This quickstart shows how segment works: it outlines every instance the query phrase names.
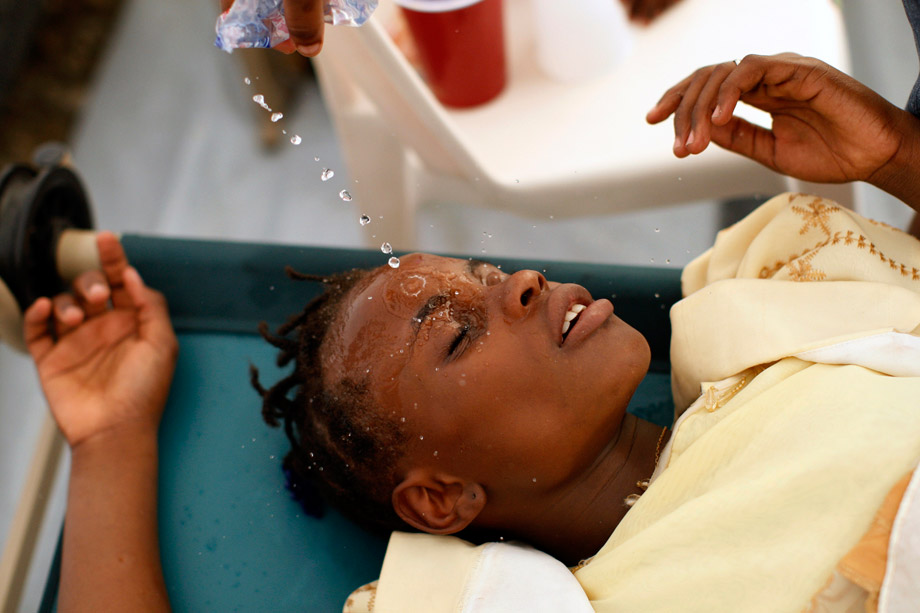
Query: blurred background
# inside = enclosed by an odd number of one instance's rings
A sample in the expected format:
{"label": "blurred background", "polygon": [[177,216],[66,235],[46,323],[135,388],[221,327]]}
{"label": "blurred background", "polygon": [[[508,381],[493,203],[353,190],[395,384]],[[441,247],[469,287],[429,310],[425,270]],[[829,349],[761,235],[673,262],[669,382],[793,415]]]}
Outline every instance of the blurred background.
{"label": "blurred background", "polygon": [[[361,179],[349,175],[308,59],[277,55],[256,65],[212,47],[217,0],[0,0],[0,164],[28,160],[37,144],[53,139],[68,143],[95,208],[97,227],[133,233],[356,247],[364,246],[374,226],[358,224],[359,209],[338,196]],[[524,218],[508,213],[450,205],[427,206],[419,214],[419,248],[433,251],[670,266],[680,267],[711,244],[717,230],[733,220],[750,204],[706,201],[647,211],[568,220]],[[852,75],[902,107],[918,72],[916,50],[900,0],[843,0],[842,5],[850,47]],[[5,538],[26,474],[45,407],[29,360],[0,344],[0,538]],[[858,186],[862,211],[878,219],[904,228],[910,216],[906,207],[869,187]],[[251,100],[271,74],[284,118],[276,124]],[[44,572],[31,575],[21,610],[34,611],[40,598]],[[35,567],[46,570],[57,527],[43,538]],[[59,477],[48,513],[59,527],[64,480]],[[335,172],[330,180],[320,180],[324,168]],[[288,139],[295,133],[303,140],[296,147]]]}

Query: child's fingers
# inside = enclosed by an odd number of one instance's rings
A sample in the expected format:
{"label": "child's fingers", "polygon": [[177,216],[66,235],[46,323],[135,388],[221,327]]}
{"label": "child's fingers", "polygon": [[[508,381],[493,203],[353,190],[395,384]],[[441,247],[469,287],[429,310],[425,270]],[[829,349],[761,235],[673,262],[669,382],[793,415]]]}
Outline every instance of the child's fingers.
{"label": "child's fingers", "polygon": [[175,337],[169,317],[166,301],[162,294],[146,287],[138,272],[133,267],[128,267],[124,273],[125,290],[129,295],[136,310],[141,336],[161,347],[173,348],[175,344]]}
{"label": "child's fingers", "polygon": [[111,293],[102,271],[93,270],[82,274],[73,282],[72,287],[77,299],[87,318],[93,317],[103,313],[107,310],[107,304]]}
{"label": "child's fingers", "polygon": [[84,319],[84,311],[77,305],[76,301],[72,295],[66,293],[57,295],[52,299],[53,309],[53,316],[56,334],[60,337],[65,335],[80,325]]}
{"label": "child's fingers", "polygon": [[40,361],[54,346],[54,341],[50,331],[49,325],[52,309],[52,302],[49,298],[43,297],[36,300],[24,313],[24,337],[28,350],[36,362]]}
{"label": "child's fingers", "polygon": [[112,305],[116,308],[131,308],[132,302],[124,288],[123,274],[129,265],[124,251],[116,236],[110,232],[104,231],[97,234],[97,247],[103,272],[111,292]]}

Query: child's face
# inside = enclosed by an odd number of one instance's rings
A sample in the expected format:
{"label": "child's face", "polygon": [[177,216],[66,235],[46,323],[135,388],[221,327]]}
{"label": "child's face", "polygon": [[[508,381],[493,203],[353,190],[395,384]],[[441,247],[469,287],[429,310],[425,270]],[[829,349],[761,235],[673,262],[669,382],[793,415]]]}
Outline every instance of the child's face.
{"label": "child's face", "polygon": [[[598,459],[616,436],[628,401],[646,372],[650,355],[644,337],[613,314],[609,300],[594,300],[581,285],[549,283],[538,272],[522,271],[509,275],[489,264],[414,253],[403,258],[399,269],[382,268],[353,290],[348,306],[340,314],[325,344],[324,366],[328,383],[345,377],[367,383],[382,414],[406,429],[410,442],[401,468],[406,470],[422,464],[479,482],[493,492],[526,488],[529,493],[560,485]],[[562,328],[567,313],[573,305],[586,305],[564,339]]]}

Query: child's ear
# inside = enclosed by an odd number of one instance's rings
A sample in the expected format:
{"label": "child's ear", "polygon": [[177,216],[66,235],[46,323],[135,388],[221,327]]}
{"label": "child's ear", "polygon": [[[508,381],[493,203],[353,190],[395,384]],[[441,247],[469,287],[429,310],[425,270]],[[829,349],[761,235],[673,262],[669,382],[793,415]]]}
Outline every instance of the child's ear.
{"label": "child's ear", "polygon": [[486,497],[483,488],[477,483],[470,483],[456,477],[419,468],[410,470],[404,479],[394,490],[392,497],[392,503],[397,514],[408,524],[424,532],[435,534],[451,534],[461,531],[471,524],[486,505]]}

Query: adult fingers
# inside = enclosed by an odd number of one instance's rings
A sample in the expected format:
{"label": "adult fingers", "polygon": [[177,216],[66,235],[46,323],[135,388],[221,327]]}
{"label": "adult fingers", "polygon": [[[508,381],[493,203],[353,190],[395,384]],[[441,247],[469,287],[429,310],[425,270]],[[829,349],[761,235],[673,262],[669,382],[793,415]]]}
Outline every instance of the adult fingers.
{"label": "adult fingers", "polygon": [[36,300],[24,313],[24,337],[27,347],[35,362],[39,362],[53,347],[54,343],[49,324],[52,311],[52,302],[49,298],[43,297]]}
{"label": "adult fingers", "polygon": [[713,112],[716,105],[716,98],[724,81],[737,67],[734,62],[725,62],[714,67],[709,77],[704,84],[694,103],[690,112],[690,132],[687,139],[686,146],[688,152],[695,154],[701,153],[709,145]]}
{"label": "adult fingers", "polygon": [[748,55],[739,64],[737,69],[722,82],[713,111],[713,122],[720,126],[727,123],[738,101],[744,97],[745,101],[750,103],[751,94],[765,100],[796,94],[810,97],[813,92],[802,92],[802,75],[813,71],[818,65],[823,63],[790,53],[771,56]]}
{"label": "adult fingers", "polygon": [[777,170],[775,159],[775,137],[771,130],[750,123],[743,119],[732,116],[728,123],[722,126],[713,126],[711,135],[712,141],[721,147],[747,157],[764,165],[773,170]]}
{"label": "adult fingers", "polygon": [[97,247],[103,272],[107,283],[110,289],[112,303],[115,308],[131,308],[133,304],[124,287],[123,278],[124,271],[128,268],[129,264],[123,248],[115,235],[110,232],[104,231],[97,234]]}
{"label": "adult fingers", "polygon": [[692,131],[691,123],[693,116],[693,110],[697,104],[700,95],[711,77],[716,67],[711,66],[696,72],[697,77],[690,82],[679,103],[674,113],[674,128],[675,138],[673,150],[677,157],[685,157],[691,153],[689,147],[693,145],[697,137]]}
{"label": "adult fingers", "polygon": [[322,47],[324,26],[323,17],[323,0],[283,0],[286,21],[290,36],[299,54],[309,57],[317,56]]}
{"label": "adult fingers", "polygon": [[87,318],[93,317],[106,311],[110,292],[103,272],[99,270],[93,270],[79,275],[72,285],[74,293]]}
{"label": "adult fingers", "polygon": [[651,124],[656,124],[668,118],[678,107],[683,97],[684,92],[689,85],[697,76],[699,72],[698,70],[666,91],[655,105],[648,112],[646,116],[646,121]]}
{"label": "adult fingers", "polygon": [[125,289],[137,312],[137,317],[141,336],[158,346],[172,352],[176,351],[176,340],[169,317],[167,303],[162,294],[146,287],[138,272],[132,267],[128,267],[123,274]]}
{"label": "adult fingers", "polygon": [[74,298],[71,294],[65,293],[56,296],[52,299],[53,309],[53,316],[55,332],[58,337],[64,336],[82,323],[84,319],[84,311],[78,307]]}

